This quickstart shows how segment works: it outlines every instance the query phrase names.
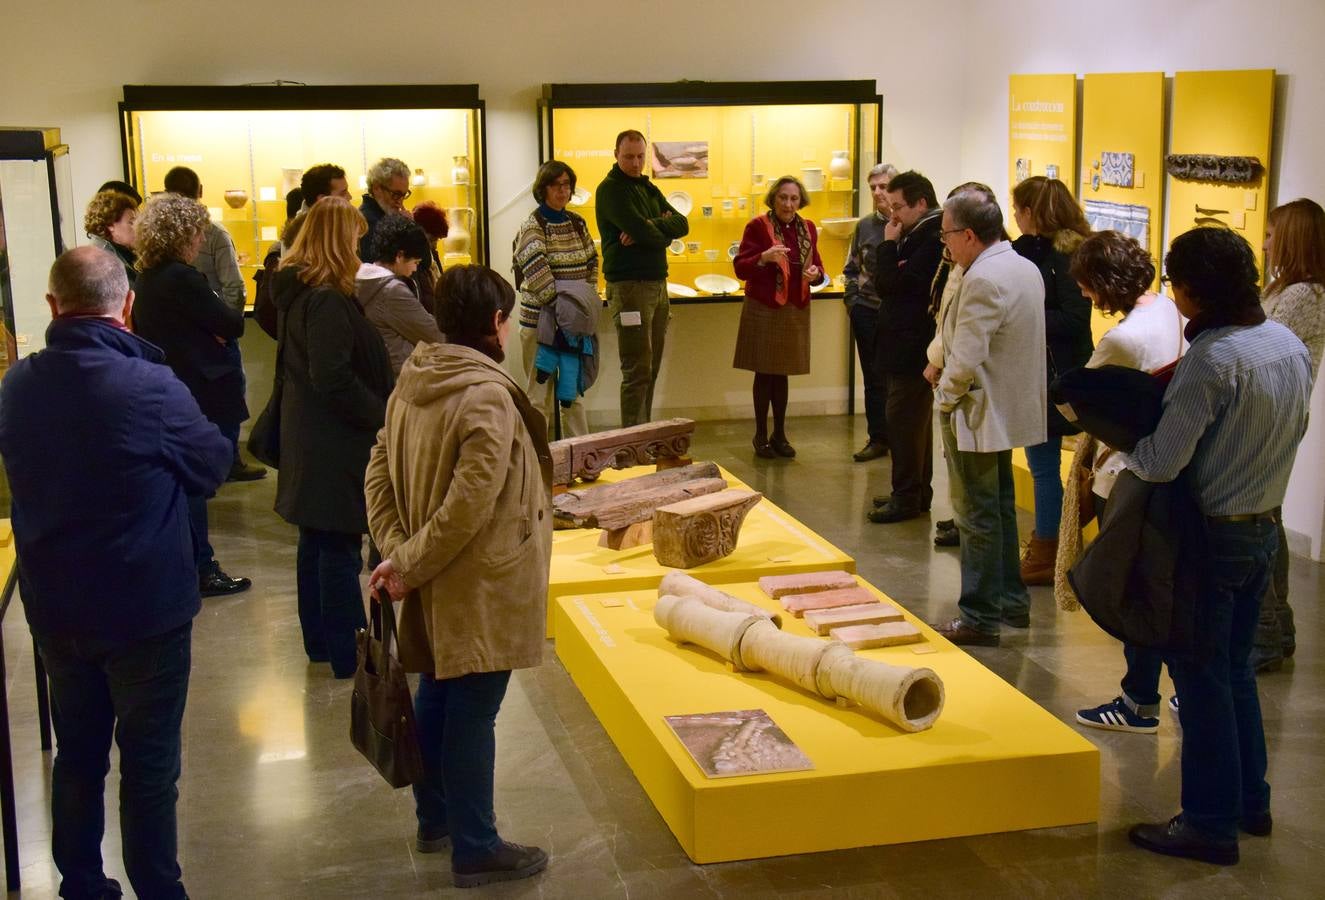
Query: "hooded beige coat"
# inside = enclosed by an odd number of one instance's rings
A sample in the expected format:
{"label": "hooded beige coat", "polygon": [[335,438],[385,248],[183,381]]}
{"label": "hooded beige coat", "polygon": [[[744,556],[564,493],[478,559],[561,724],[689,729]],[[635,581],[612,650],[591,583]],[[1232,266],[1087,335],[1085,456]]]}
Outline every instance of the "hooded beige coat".
{"label": "hooded beige coat", "polygon": [[412,590],[399,610],[400,659],[407,671],[432,673],[437,679],[540,665],[543,654],[552,527],[550,507],[551,463],[544,420],[506,371],[479,351],[455,344],[420,343],[404,364],[368,466],[365,487],[370,531],[377,546]]}

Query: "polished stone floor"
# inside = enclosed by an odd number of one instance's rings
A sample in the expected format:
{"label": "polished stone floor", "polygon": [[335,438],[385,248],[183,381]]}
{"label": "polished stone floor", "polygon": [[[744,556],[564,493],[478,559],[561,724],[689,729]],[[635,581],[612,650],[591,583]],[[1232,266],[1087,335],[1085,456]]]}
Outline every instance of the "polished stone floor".
{"label": "polished stone floor", "polygon": [[[1157,737],[1080,730],[1102,750],[1101,816],[1099,824],[706,866],[690,864],[549,648],[543,667],[517,673],[498,723],[498,818],[507,838],[548,848],[553,862],[538,879],[484,889],[494,897],[722,897],[1320,897],[1319,853],[1325,850],[1325,768],[1320,747],[1325,715],[1321,630],[1322,566],[1294,558],[1291,595],[1299,620],[1299,652],[1293,664],[1261,680],[1276,817],[1274,837],[1243,839],[1241,865],[1226,869],[1159,857],[1130,848],[1124,828],[1135,821],[1165,819],[1177,809],[1180,730],[1167,711]],[[389,790],[355,754],[347,738],[350,684],[333,680],[325,665],[310,666],[301,651],[294,597],[294,531],[271,512],[275,478],[226,486],[213,504],[214,544],[227,571],[253,577],[254,590],[239,597],[207,600],[195,626],[193,682],[184,728],[185,756],[179,808],[180,853],[187,886],[195,898],[373,898],[451,895],[447,859],[415,854],[410,792]],[[863,420],[834,417],[794,420],[789,432],[801,455],[794,461],[755,461],[746,423],[705,423],[696,437],[695,457],[718,461],[857,558],[860,573],[907,607],[934,620],[951,613],[959,579],[955,551],[933,550],[929,518],[884,527],[863,521],[869,498],[888,486],[889,463],[851,464],[849,454],[863,442]],[[1119,648],[1083,615],[1057,612],[1048,589],[1035,589],[1032,629],[1006,635],[1002,648],[974,650],[981,662],[1068,723],[1075,709],[1112,698],[1121,669]],[[24,897],[51,898],[59,881],[49,856],[49,756],[38,752],[31,647],[19,608],[4,623]],[[122,874],[115,817],[115,776],[108,783],[107,871]],[[945,475],[938,465],[934,518],[948,518]]]}

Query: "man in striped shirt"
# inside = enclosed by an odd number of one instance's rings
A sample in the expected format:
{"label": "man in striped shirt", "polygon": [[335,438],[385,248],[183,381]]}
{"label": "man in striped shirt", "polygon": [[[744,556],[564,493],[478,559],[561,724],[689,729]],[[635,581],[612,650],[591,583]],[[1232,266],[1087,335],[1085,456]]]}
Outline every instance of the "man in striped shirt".
{"label": "man in striped shirt", "polygon": [[1278,541],[1272,511],[1282,504],[1297,447],[1305,431],[1313,376],[1308,350],[1287,328],[1267,320],[1258,300],[1256,260],[1248,243],[1235,232],[1222,228],[1198,228],[1174,239],[1165,262],[1174,301],[1190,322],[1185,333],[1191,345],[1165,394],[1163,415],[1154,433],[1136,444],[1127,466],[1144,481],[1165,482],[1184,474],[1208,523],[1207,592],[1197,612],[1196,651],[1168,661],[1182,709],[1182,812],[1167,823],[1135,825],[1128,834],[1134,843],[1155,852],[1230,866],[1238,861],[1238,831],[1267,836],[1272,827],[1264,731],[1254,677],[1249,661],[1260,604]]}

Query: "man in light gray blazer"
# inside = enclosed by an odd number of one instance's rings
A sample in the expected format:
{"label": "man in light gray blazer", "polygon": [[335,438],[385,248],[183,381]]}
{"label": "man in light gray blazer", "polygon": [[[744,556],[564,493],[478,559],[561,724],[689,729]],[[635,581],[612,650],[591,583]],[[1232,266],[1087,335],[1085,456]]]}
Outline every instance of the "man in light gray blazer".
{"label": "man in light gray blazer", "polygon": [[1043,441],[1046,436],[1046,372],[1042,362],[1045,344],[1044,283],[1036,265],[1018,255],[1003,237],[1003,220],[999,205],[979,193],[960,193],[943,204],[942,236],[954,261],[966,270],[959,293],[947,308],[940,324],[945,366],[934,379],[955,518],[960,534],[962,584],[958,616],[934,628],[956,644],[998,646],[1001,624],[1028,628],[1030,597],[1021,579],[1010,449]]}

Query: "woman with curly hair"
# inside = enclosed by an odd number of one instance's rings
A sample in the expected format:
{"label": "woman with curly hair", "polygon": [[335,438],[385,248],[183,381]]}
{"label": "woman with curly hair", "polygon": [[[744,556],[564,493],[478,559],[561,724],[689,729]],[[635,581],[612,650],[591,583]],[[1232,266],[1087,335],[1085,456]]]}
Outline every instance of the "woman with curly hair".
{"label": "woman with curly hair", "polygon": [[[1182,319],[1173,300],[1150,291],[1156,269],[1147,251],[1134,239],[1115,231],[1101,231],[1082,242],[1073,259],[1070,272],[1085,297],[1103,314],[1123,316],[1102,338],[1087,364],[1091,368],[1113,365],[1151,372],[1167,367],[1181,356],[1185,347]],[[1109,730],[1150,733],[1157,731],[1160,699],[1159,688],[1162,660],[1159,652],[1124,644],[1124,654],[1127,665],[1119,696],[1106,704],[1077,711],[1077,722],[1091,727]],[[1073,468],[1089,466],[1095,514],[1101,515],[1113,485],[1126,465],[1123,455],[1085,435],[1081,436]],[[1060,535],[1055,593],[1061,597],[1070,594],[1065,575],[1079,555],[1081,541],[1076,496],[1068,494]],[[1070,482],[1076,491],[1076,478]]]}
{"label": "woman with curly hair", "polygon": [[132,197],[120,191],[103,189],[92,198],[85,211],[84,227],[92,245],[115,255],[124,264],[130,287],[134,286],[137,273],[135,268],[136,256],[134,251],[135,225],[139,203]]}
{"label": "woman with curly hair", "polygon": [[542,849],[505,842],[497,832],[493,804],[496,718],[514,669],[540,665],[543,655],[547,586],[551,549],[551,460],[544,418],[502,364],[516,293],[504,279],[483,266],[457,266],[445,271],[439,284],[437,322],[448,342],[420,345],[405,363],[369,464],[365,483],[372,534],[384,558],[371,577],[402,604],[399,636],[400,660],[407,671],[422,673],[414,702],[426,778],[414,787],[417,819],[416,850],[434,853],[450,847],[454,885],[460,888],[526,877],[545,868],[548,857]]}
{"label": "woman with curly hair", "polygon": [[[204,275],[192,266],[202,244],[209,218],[206,208],[193,199],[174,194],[163,194],[150,198],[136,221],[137,266],[140,272],[135,285],[136,298],[132,313],[133,331],[164,350],[166,362],[191,391],[204,415],[235,445],[242,422],[248,418],[242,364],[232,345],[243,334],[243,312],[223,302],[210,287]],[[206,597],[242,592],[252,586],[249,578],[231,578],[220,569],[208,539],[206,497],[188,497],[201,594]]]}
{"label": "woman with curly hair", "polygon": [[277,314],[278,352],[277,380],[281,383],[279,467],[275,511],[298,529],[297,574],[298,609],[305,651],[312,662],[329,662],[336,678],[351,678],[356,666],[355,631],[366,623],[358,576],[362,566],[362,536],[368,531],[363,486],[370,450],[384,420],[386,400],[394,379],[384,341],[355,298],[355,279],[360,263],[356,248],[367,227],[363,216],[346,199],[330,196],[314,202],[272,281]]}
{"label": "woman with curly hair", "polygon": [[[1014,219],[1023,234],[1011,244],[1016,252],[1037,265],[1045,283],[1045,309],[1046,363],[1049,383],[1060,374],[1083,366],[1092,354],[1091,307],[1068,272],[1074,252],[1091,231],[1081,209],[1065,184],[1058,180],[1035,175],[1017,184],[1012,193]],[[1051,404],[1048,408],[1048,436],[1045,442],[1024,448],[1034,484],[1035,526],[1021,561],[1021,579],[1027,586],[1052,584],[1063,493],[1061,474],[1062,436],[1078,432]]]}

